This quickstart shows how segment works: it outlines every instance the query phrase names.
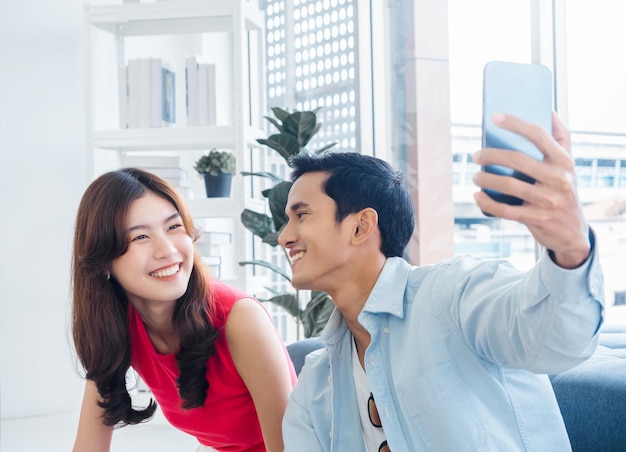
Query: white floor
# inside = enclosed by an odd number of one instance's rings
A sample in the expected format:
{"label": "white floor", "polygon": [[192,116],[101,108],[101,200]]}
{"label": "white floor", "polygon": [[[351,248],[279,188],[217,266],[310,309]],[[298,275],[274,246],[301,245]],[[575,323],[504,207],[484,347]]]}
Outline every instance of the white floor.
{"label": "white floor", "polygon": [[[0,424],[0,452],[68,452],[72,449],[79,413],[16,419],[3,419]],[[198,446],[197,441],[192,437],[175,429],[169,424],[158,410],[153,419],[146,423],[114,430],[111,452],[133,452],[137,451],[162,452],[194,452]]]}

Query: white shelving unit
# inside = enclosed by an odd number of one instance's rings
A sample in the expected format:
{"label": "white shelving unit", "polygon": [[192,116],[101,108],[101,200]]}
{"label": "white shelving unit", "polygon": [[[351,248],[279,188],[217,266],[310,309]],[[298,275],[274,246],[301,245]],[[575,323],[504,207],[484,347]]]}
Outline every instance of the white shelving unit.
{"label": "white shelving unit", "polygon": [[[122,165],[124,156],[177,156],[191,179],[195,180],[194,161],[202,154],[214,148],[231,151],[237,156],[236,170],[230,198],[206,198],[199,177],[193,198],[188,201],[194,220],[210,234],[215,224],[217,233],[223,233],[225,227],[232,236],[231,244],[223,250],[226,263],[217,276],[245,290],[254,292],[253,268],[239,266],[237,262],[253,259],[253,238],[240,223],[240,214],[246,206],[262,212],[266,205],[260,197],[263,181],[240,175],[242,171],[258,171],[264,168],[265,154],[255,140],[265,136],[264,128],[264,15],[257,0],[177,0],[146,3],[86,4],[84,9],[87,170],[90,179]],[[160,57],[173,62],[176,79],[176,123],[174,127],[128,129],[119,127],[120,95],[119,70],[132,57]],[[220,70],[223,86],[218,86],[218,125],[187,127],[185,104],[185,56],[200,55],[213,61]]]}

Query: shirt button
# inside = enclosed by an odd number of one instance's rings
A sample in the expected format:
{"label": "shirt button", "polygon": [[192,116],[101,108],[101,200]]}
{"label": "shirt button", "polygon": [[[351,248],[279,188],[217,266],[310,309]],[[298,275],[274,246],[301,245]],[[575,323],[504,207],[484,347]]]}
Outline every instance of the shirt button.
{"label": "shirt button", "polygon": [[375,360],[373,356],[370,358],[370,363],[373,364],[374,364]]}
{"label": "shirt button", "polygon": [[385,334],[388,334],[390,330],[389,329],[388,327],[385,327],[383,331],[384,331]]}
{"label": "shirt button", "polygon": [[333,432],[331,430],[329,433],[329,436],[332,440],[333,436]]}
{"label": "shirt button", "polygon": [[328,378],[328,382],[329,384],[332,383],[332,378],[329,374]]}

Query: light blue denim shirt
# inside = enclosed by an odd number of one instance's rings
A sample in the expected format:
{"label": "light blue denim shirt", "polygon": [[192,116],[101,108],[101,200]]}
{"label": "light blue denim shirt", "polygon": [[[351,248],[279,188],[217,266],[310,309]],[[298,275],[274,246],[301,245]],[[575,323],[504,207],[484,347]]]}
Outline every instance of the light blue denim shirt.
{"label": "light blue denim shirt", "polygon": [[[563,372],[588,358],[595,350],[602,318],[603,283],[601,270],[595,252],[582,267],[572,270],[560,269],[546,254],[529,273],[520,272],[503,260],[484,260],[466,256],[452,258],[432,266],[413,267],[400,258],[389,258],[358,319],[371,334],[371,343],[365,354],[366,370],[389,445],[393,452],[416,451],[456,452],[469,451],[522,451],[555,452],[572,450],[547,374]],[[286,452],[328,451],[347,452],[363,451],[364,447],[351,364],[351,335],[339,311],[335,310],[321,337],[325,347],[309,355],[289,402],[283,423]]]}

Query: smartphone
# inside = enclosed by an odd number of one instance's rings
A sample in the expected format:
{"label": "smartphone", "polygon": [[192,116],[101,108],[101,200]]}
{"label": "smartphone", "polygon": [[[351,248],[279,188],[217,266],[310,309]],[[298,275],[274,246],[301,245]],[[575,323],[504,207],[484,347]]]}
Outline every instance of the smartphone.
{"label": "smartphone", "polygon": [[[510,114],[539,125],[550,134],[552,133],[552,75],[547,66],[499,61],[491,61],[485,65],[483,75],[482,144],[484,148],[497,148],[521,151],[540,161],[543,160],[543,155],[532,142],[521,136],[495,126],[491,117],[496,113]],[[488,165],[481,168],[487,172],[502,175],[512,176],[529,183],[534,183],[533,179],[522,173],[500,165]],[[523,200],[489,189],[483,190],[496,201],[519,206]]]}

